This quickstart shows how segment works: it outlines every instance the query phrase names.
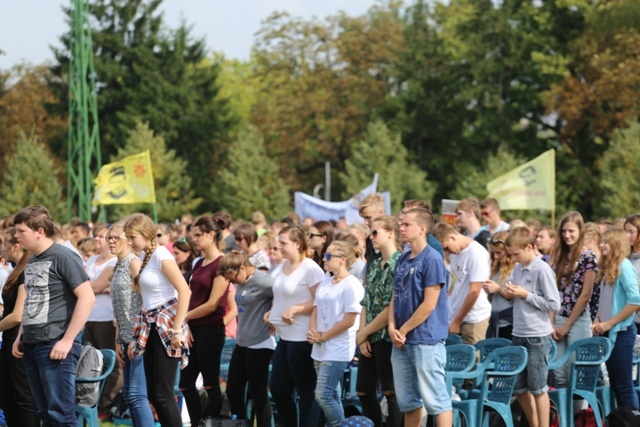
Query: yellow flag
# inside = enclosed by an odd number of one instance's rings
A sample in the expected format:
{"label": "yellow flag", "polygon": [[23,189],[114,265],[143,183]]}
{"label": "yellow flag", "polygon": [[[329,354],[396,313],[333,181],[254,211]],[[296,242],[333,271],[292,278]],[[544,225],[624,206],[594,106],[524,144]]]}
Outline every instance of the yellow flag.
{"label": "yellow flag", "polygon": [[555,211],[555,152],[552,148],[536,158],[497,178],[487,184],[488,196],[498,200],[501,210],[530,210],[535,209]]}
{"label": "yellow flag", "polygon": [[102,167],[98,175],[94,180],[95,192],[92,205],[126,204],[137,203],[155,203],[155,191],[149,149],[147,151],[127,157],[119,161],[107,164]]}

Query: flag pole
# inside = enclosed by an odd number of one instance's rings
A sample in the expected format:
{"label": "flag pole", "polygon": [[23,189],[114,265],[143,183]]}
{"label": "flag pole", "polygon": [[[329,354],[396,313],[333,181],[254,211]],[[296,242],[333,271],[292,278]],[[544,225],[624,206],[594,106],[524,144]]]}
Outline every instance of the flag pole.
{"label": "flag pole", "polygon": [[152,203],[152,208],[154,223],[158,224],[158,216],[157,209],[157,205],[154,201],[154,203]]}
{"label": "flag pole", "polygon": [[555,228],[555,209],[552,209],[551,212],[551,226]]}

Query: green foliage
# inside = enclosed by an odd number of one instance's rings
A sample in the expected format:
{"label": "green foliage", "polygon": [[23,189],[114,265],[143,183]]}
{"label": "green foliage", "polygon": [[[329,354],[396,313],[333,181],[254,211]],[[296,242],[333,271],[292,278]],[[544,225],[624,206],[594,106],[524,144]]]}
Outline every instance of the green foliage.
{"label": "green foliage", "polygon": [[345,173],[340,173],[339,176],[346,190],[342,195],[346,200],[370,184],[375,173],[379,173],[378,191],[390,191],[393,212],[400,211],[403,200],[412,199],[420,199],[431,201],[434,193],[435,184],[427,180],[427,174],[411,161],[408,151],[402,144],[399,134],[391,132],[382,121],[375,121],[368,126],[367,131],[360,141],[354,144],[350,157],[345,162]]}
{"label": "green foliage", "polygon": [[291,210],[291,200],[288,187],[281,178],[277,177],[278,165],[267,155],[262,137],[254,127],[247,127],[240,130],[238,138],[230,147],[227,160],[228,166],[220,171],[211,190],[218,207],[227,211],[235,218],[249,218],[254,211],[258,210],[264,213],[267,218],[279,218]]}
{"label": "green foliage", "polygon": [[[117,154],[111,157],[111,162],[145,151],[150,150],[151,161],[154,179],[158,216],[158,220],[162,222],[170,222],[187,212],[194,212],[201,204],[203,198],[195,197],[191,179],[186,173],[187,169],[187,162],[176,155],[175,150],[167,149],[164,138],[159,135],[155,135],[147,123],[137,123],[135,127],[129,134],[124,148],[119,148]],[[125,204],[108,207],[111,219],[116,220],[135,212],[143,212],[151,215],[152,209],[151,204]]]}
{"label": "green foliage", "polygon": [[487,183],[500,176],[527,162],[527,160],[516,155],[506,148],[501,148],[496,152],[488,155],[486,160],[474,167],[461,170],[457,169],[455,175],[458,179],[456,185],[449,198],[460,199],[467,197],[475,197],[479,200],[484,199],[488,194],[486,188]]}
{"label": "green foliage", "polygon": [[256,77],[254,73],[254,61],[251,60],[247,61],[226,58],[222,53],[214,52],[213,62],[219,67],[220,72],[218,81],[220,86],[219,98],[228,100],[229,109],[233,117],[237,117],[239,119],[236,124],[238,128],[245,126],[250,123],[250,118],[251,110],[256,101],[257,95],[260,88],[260,82]]}
{"label": "green foliage", "polygon": [[602,196],[596,207],[597,211],[601,216],[616,219],[621,218],[638,211],[640,203],[640,125],[637,121],[630,121],[626,129],[620,129],[615,131],[610,145],[598,165],[600,176],[599,184],[601,189]]}
{"label": "green foliage", "polygon": [[[197,195],[202,197],[209,186],[208,181],[213,175],[212,167],[234,121],[229,111],[226,100],[218,96],[218,64],[205,61],[207,51],[203,39],[195,39],[185,22],[173,31],[165,28],[159,7],[162,0],[91,0],[89,6],[98,90],[98,111],[104,159],[112,155],[125,143],[129,131],[134,128],[137,121],[149,122],[150,128],[163,136],[168,147],[189,163],[186,173],[192,178],[192,184]],[[68,109],[66,77],[69,54],[68,50],[54,50],[57,64],[53,69],[57,77],[51,81],[61,101],[56,106],[61,113]],[[61,143],[53,151],[65,152]],[[68,39],[63,36],[62,40],[65,46]]]}
{"label": "green foliage", "polygon": [[350,17],[341,12],[322,20],[293,18],[285,14],[273,14],[263,23],[263,27],[257,34],[257,42],[254,50],[255,74],[262,82],[252,113],[252,122],[264,136],[267,153],[277,159],[280,167],[280,174],[293,189],[309,189],[322,180],[325,161],[330,161],[334,169],[341,170],[352,146],[364,132],[368,124],[384,106],[392,77],[390,70],[404,44],[402,33],[403,23],[398,17],[397,2],[391,1],[373,7],[365,16]]}
{"label": "green foliage", "polygon": [[21,208],[32,205],[42,205],[47,207],[55,220],[62,221],[66,216],[66,202],[63,193],[63,188],[59,180],[60,171],[54,162],[52,154],[46,146],[33,134],[27,137],[24,133],[20,132],[19,138],[15,150],[6,162],[1,190],[0,207],[0,215],[9,215],[17,213]]}

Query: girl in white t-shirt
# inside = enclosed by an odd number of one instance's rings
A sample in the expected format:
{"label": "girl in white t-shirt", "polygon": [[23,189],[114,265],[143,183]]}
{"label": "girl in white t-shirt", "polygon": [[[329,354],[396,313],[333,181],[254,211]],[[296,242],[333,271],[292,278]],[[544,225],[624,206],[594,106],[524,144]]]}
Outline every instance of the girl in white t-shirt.
{"label": "girl in white t-shirt", "polygon": [[[274,327],[276,334],[281,337],[273,356],[271,382],[270,387],[279,417],[279,424],[283,427],[316,426],[320,409],[315,399],[316,374],[311,357],[312,344],[308,343],[306,337],[316,289],[324,277],[324,272],[315,262],[305,256],[308,248],[305,233],[299,226],[291,226],[280,230],[278,241],[284,261],[270,274],[274,277],[273,292],[273,305],[271,311],[265,315],[265,320]],[[298,406],[294,401],[293,395],[294,388],[300,398]],[[298,425],[298,407],[300,412]]]}
{"label": "girl in white t-shirt", "polygon": [[181,414],[174,397],[174,387],[178,364],[182,358],[182,366],[186,366],[188,355],[186,344],[187,329],[185,320],[188,308],[191,292],[173,256],[166,247],[158,244],[155,225],[150,218],[142,214],[133,214],[125,225],[124,230],[129,243],[135,252],[143,251],[140,272],[134,279],[134,287],[140,290],[143,301],[143,310],[135,321],[133,338],[128,350],[130,360],[143,353],[148,396],[155,409],[162,426],[171,427],[182,426]]}
{"label": "girl in white t-shirt", "polygon": [[345,418],[344,412],[337,386],[342,378],[345,370],[354,356],[356,347],[356,335],[359,324],[358,317],[362,309],[360,302],[364,296],[364,289],[361,283],[356,277],[349,273],[348,269],[360,255],[360,249],[343,241],[334,241],[327,249],[324,255],[324,269],[333,275],[325,279],[317,289],[307,337],[308,342],[313,344],[312,356],[317,374],[317,382],[315,392],[317,400],[325,415],[328,425],[338,427]]}

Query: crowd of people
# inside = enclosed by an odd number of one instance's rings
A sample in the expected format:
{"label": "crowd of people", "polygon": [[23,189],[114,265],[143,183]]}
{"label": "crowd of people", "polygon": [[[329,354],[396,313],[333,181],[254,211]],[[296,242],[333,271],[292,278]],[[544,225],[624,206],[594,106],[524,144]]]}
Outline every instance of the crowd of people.
{"label": "crowd of people", "polygon": [[[346,419],[339,387],[345,369],[357,359],[356,389],[364,415],[377,427],[419,426],[425,410],[438,426],[452,426],[451,390],[445,389],[446,337],[457,333],[465,344],[475,344],[486,338],[503,337],[527,349],[529,362],[518,378],[514,392],[530,425],[549,426],[548,357],[553,341],[560,357],[574,341],[595,335],[608,336],[614,347],[606,366],[617,405],[638,408],[638,398],[632,383],[632,361],[640,303],[640,214],[620,220],[585,223],[579,212],[566,212],[556,228],[533,221],[503,221],[498,200],[467,198],[458,202],[453,225],[434,217],[427,201],[407,199],[398,215],[386,214],[380,193],[365,196],[358,208],[364,224],[290,216],[270,222],[258,211],[248,221],[234,220],[224,211],[196,217],[186,214],[175,224],[156,224],[144,214],[133,214],[114,224],[93,224],[76,220],[64,225],[56,224],[43,206],[26,207],[2,224],[3,267],[0,271],[2,303],[0,365],[0,405],[9,426],[75,425],[75,370],[83,342],[116,352],[117,363],[104,388],[98,409],[105,417],[122,394],[134,426],[152,426],[155,418],[164,426],[182,426],[182,417],[173,392],[177,374],[192,425],[221,416],[224,396],[219,379],[222,350],[228,337],[236,339],[225,389],[231,413],[242,419],[247,418],[247,389],[252,399],[257,427],[272,426],[272,400],[280,427],[317,426],[320,419],[334,427]],[[569,384],[569,363],[553,373],[559,388]],[[381,410],[380,397],[386,401],[386,411]]]}

